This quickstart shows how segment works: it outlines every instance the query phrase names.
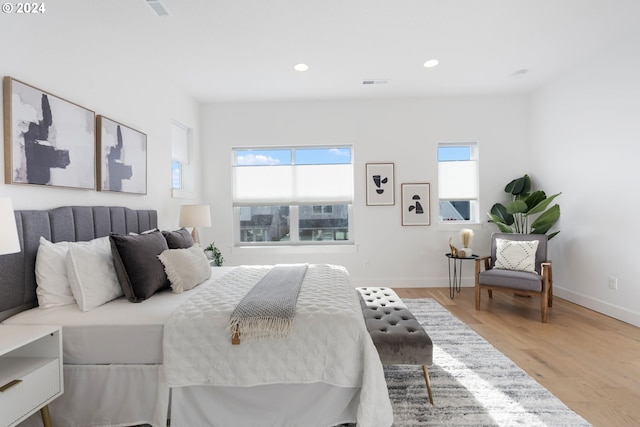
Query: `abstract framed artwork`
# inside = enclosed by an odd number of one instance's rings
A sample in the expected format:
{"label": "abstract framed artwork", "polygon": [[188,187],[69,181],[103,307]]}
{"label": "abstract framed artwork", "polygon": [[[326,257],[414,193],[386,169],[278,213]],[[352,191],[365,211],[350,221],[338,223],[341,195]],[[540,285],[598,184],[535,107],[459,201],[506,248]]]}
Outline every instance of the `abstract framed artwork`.
{"label": "abstract framed artwork", "polygon": [[3,80],[4,100],[5,179],[6,184],[26,184],[85,189],[94,189],[96,181],[95,158],[95,112],[10,77],[5,76]]}
{"label": "abstract framed artwork", "polygon": [[401,183],[402,201],[402,225],[411,226],[426,226],[430,225],[430,183]]}
{"label": "abstract framed artwork", "polygon": [[98,190],[139,194],[146,194],[147,190],[147,135],[101,115],[98,115],[97,120],[98,136],[97,141],[97,160]]}
{"label": "abstract framed artwork", "polygon": [[395,204],[395,196],[394,191],[395,187],[394,168],[394,163],[366,163],[366,206],[391,206]]}

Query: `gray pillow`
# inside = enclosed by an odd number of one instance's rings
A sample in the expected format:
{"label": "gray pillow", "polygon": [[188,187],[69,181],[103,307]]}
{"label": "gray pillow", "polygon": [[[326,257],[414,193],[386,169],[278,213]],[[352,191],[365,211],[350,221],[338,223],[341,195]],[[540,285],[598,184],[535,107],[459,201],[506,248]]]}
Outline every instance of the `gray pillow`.
{"label": "gray pillow", "polygon": [[110,239],[113,258],[118,280],[127,299],[132,302],[140,302],[150,297],[159,290],[171,287],[163,266],[157,256],[168,249],[167,241],[160,231],[139,235],[111,235]]}
{"label": "gray pillow", "polygon": [[186,228],[182,228],[174,231],[161,231],[166,240],[168,245],[169,249],[184,249],[189,248],[194,245],[194,242],[191,235]]}

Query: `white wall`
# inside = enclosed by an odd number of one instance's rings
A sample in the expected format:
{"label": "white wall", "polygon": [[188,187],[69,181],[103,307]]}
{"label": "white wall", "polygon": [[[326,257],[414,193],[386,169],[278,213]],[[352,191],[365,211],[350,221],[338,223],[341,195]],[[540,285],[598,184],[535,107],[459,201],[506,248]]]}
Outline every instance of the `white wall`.
{"label": "white wall", "polygon": [[[486,96],[356,101],[350,100],[306,102],[216,104],[203,105],[201,116],[206,185],[204,195],[212,207],[213,227],[201,230],[202,242],[214,241],[220,247],[228,264],[295,262],[324,262],[342,264],[348,268],[356,284],[407,286],[447,286],[447,240],[452,236],[459,247],[459,228],[437,226],[437,171],[436,148],[438,141],[478,141],[480,146],[481,218],[493,203],[504,198],[503,187],[510,180],[529,171],[529,101],[527,97]],[[339,250],[325,253],[320,250],[285,250],[275,251],[268,249],[240,250],[232,248],[231,163],[231,148],[235,146],[288,145],[296,144],[353,144],[355,164],[355,194],[354,215],[356,248],[352,251]],[[365,206],[365,164],[369,162],[395,162],[396,205],[391,207]],[[400,183],[431,182],[431,226],[401,226],[400,197]],[[486,222],[476,233],[473,247],[486,248],[489,234],[496,229]],[[472,263],[464,266],[465,285],[472,284]]]}
{"label": "white wall", "polygon": [[[556,294],[583,305],[630,323],[640,326],[640,265],[637,239],[640,235],[634,222],[638,212],[638,190],[640,186],[640,175],[637,171],[640,142],[640,33],[635,33],[537,93],[533,100],[532,141],[535,149],[533,172],[551,192],[564,191],[558,199],[562,212],[559,228],[562,232],[550,244],[554,266]],[[608,287],[610,277],[618,278],[618,291]]]}
{"label": "white wall", "polygon": [[[179,204],[198,202],[171,198],[170,163],[171,159],[170,138],[170,121],[175,119],[193,128],[195,141],[199,139],[199,104],[177,88],[156,68],[148,67],[138,58],[123,57],[118,54],[117,32],[107,39],[94,37],[95,33],[105,29],[84,27],[79,16],[95,12],[89,2],[82,5],[58,5],[47,12],[47,16],[3,16],[0,28],[0,75],[9,76],[82,106],[147,134],[147,157],[148,178],[147,195],[137,195],[23,185],[0,184],[0,196],[12,197],[15,209],[43,209],[66,205],[120,205],[132,208],[150,208],[159,210],[160,226],[164,228],[177,228]],[[56,22],[66,22],[64,32],[56,27]],[[120,24],[104,22],[105,26],[114,30]],[[87,8],[77,11],[77,17],[71,8]],[[197,162],[193,167],[200,173],[200,167]],[[197,150],[195,158],[201,158]],[[196,187],[196,198],[200,189]]]}

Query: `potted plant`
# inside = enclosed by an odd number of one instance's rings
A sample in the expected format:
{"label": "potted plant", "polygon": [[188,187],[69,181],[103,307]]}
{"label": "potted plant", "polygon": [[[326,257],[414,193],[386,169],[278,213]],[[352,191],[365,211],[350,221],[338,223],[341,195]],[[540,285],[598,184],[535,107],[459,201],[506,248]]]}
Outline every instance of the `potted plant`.
{"label": "potted plant", "polygon": [[220,250],[215,246],[215,242],[211,242],[208,246],[204,248],[205,254],[206,252],[208,258],[213,260],[215,266],[222,266],[224,261],[224,258],[223,258]]}
{"label": "potted plant", "polygon": [[[494,222],[500,231],[506,233],[537,234],[546,234],[549,230],[560,217],[560,208],[558,204],[548,207],[551,203],[560,193],[547,197],[544,191],[538,190],[531,193],[531,181],[529,176],[525,174],[524,176],[513,180],[507,184],[504,190],[510,195],[511,201],[504,205],[500,203],[494,204],[488,214],[489,222]],[[556,231],[548,235],[549,240],[560,232]]]}

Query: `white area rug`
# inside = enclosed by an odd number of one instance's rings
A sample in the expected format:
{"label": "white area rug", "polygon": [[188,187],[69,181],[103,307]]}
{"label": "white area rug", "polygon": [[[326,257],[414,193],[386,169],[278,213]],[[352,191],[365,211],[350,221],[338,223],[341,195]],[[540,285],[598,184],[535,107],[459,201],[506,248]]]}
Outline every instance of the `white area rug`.
{"label": "white area rug", "polygon": [[384,367],[395,416],[394,426],[532,426],[590,426],[587,422],[565,405],[509,359],[433,299],[403,299],[405,303],[430,336],[434,344],[434,363],[429,369],[435,406],[430,405],[421,368],[417,366],[392,366]]}

